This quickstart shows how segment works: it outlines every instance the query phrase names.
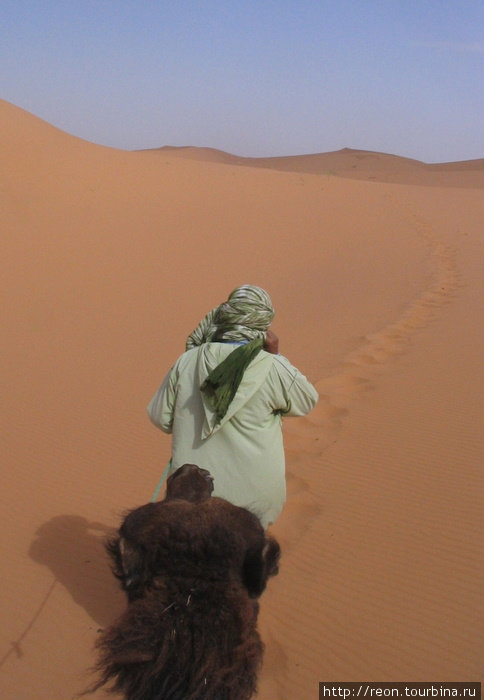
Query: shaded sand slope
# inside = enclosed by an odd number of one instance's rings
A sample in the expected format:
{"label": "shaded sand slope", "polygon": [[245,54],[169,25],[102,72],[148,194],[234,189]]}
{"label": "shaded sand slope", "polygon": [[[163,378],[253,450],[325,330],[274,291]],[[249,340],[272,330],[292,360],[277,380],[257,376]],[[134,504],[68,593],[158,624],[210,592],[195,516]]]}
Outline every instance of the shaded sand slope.
{"label": "shaded sand slope", "polygon": [[[442,654],[432,643],[445,623],[456,676],[476,675],[480,656],[465,622],[474,614],[473,557],[463,557],[462,536],[474,546],[472,493],[457,490],[461,479],[472,489],[477,461],[478,409],[475,308],[483,303],[475,284],[478,191],[458,189],[412,188],[185,160],[156,153],[130,153],[94,146],[63,133],[7,103],[0,103],[1,221],[5,242],[0,279],[5,303],[2,321],[6,341],[2,361],[5,436],[1,522],[4,572],[1,641],[0,696],[6,700],[69,698],[86,686],[96,630],[110,623],[124,605],[108,570],[100,542],[125,509],[149,501],[169,454],[169,440],[152,428],[145,415],[145,405],[200,317],[239,283],[252,282],[270,289],[277,312],[274,328],[281,337],[282,351],[320,387],[322,402],[312,418],[286,423],[290,501],[275,529],[285,547],[284,567],[263,600],[262,628],[268,645],[260,698],[314,698],[317,678],[349,677],[366,666],[364,677],[391,676],[396,665],[409,680],[420,675],[424,660],[435,670]],[[422,482],[423,528],[415,545],[415,529],[408,528],[409,471]],[[390,473],[395,507],[369,511],[374,483],[383,502],[388,495]],[[383,623],[366,638],[356,633],[377,607]],[[351,587],[340,584],[354,550],[360,555]],[[459,419],[449,432],[448,395],[459,405]],[[445,585],[437,575],[444,552],[453,578]],[[440,531],[442,502],[452,505],[453,519]],[[400,582],[396,572],[417,562],[415,578]],[[410,644],[409,619],[421,620],[414,644]],[[438,383],[435,354],[438,350],[446,382]],[[450,589],[457,578],[462,583],[458,606]],[[428,391],[420,395],[413,372],[428,383]],[[431,548],[436,556],[426,564],[422,554]],[[378,596],[372,595],[378,558]],[[364,548],[360,523],[368,524]],[[433,613],[422,617],[431,596]],[[465,426],[465,444],[455,444]],[[458,516],[465,507],[468,517],[461,523]]]}
{"label": "shaded sand slope", "polygon": [[183,158],[288,171],[382,182],[436,186],[467,187],[484,187],[484,159],[432,164],[428,164],[417,160],[383,153],[346,148],[333,152],[281,157],[257,158],[240,157],[216,149],[188,147],[164,147],[151,152],[167,153]]}

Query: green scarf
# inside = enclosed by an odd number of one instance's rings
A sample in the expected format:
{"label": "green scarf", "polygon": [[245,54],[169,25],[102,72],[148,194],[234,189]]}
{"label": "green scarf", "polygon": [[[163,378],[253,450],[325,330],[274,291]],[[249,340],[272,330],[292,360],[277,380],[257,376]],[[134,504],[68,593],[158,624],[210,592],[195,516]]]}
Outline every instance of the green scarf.
{"label": "green scarf", "polygon": [[211,408],[215,411],[218,424],[226,414],[230,404],[235,396],[245,371],[250,363],[257,355],[263,347],[263,339],[258,338],[236,348],[215,368],[211,372],[201,385],[200,389],[206,396]]}

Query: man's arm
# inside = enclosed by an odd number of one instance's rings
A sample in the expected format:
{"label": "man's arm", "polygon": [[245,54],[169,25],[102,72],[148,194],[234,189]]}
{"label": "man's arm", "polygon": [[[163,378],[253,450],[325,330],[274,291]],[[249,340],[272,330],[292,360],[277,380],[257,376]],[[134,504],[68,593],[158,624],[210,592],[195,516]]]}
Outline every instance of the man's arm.
{"label": "man's arm", "polygon": [[292,416],[303,416],[308,414],[315,406],[319,398],[318,392],[314,387],[302,373],[290,364],[286,358],[279,355],[277,359],[280,364],[284,364],[284,368],[287,372],[285,378],[284,384],[288,401],[289,402],[288,409],[283,412],[283,415]]}
{"label": "man's arm", "polygon": [[171,433],[173,424],[176,394],[176,383],[177,373],[175,365],[166,376],[147,408],[148,415],[152,423],[166,433]]}
{"label": "man's arm", "polygon": [[280,389],[281,397],[280,401],[281,405],[276,407],[276,411],[288,416],[303,416],[309,413],[313,409],[317,402],[319,397],[317,391],[302,373],[296,368],[283,356],[278,353],[279,346],[279,342],[278,338],[274,332],[269,330],[267,333],[264,348],[267,352],[275,355],[274,367],[278,377]]}

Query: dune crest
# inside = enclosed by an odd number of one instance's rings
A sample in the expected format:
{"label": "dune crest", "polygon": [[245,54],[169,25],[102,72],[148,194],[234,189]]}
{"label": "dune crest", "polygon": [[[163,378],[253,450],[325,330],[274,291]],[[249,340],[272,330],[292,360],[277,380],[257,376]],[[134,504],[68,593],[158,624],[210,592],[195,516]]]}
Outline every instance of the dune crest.
{"label": "dune crest", "polygon": [[[124,601],[110,572],[101,544],[125,510],[149,501],[170,454],[170,441],[150,425],[144,408],[200,318],[240,283],[259,284],[270,292],[276,311],[274,324],[282,352],[318,386],[322,400],[311,415],[285,423],[289,502],[273,530],[283,546],[280,575],[271,582],[261,605],[261,633],[267,647],[258,695],[263,700],[309,699],[317,696],[317,680],[476,679],[481,669],[479,610],[482,573],[481,533],[482,443],[482,315],[482,195],[475,186],[476,162],[422,167],[412,161],[349,150],[328,155],[342,167],[360,171],[361,179],[315,172],[318,156],[300,156],[301,171],[236,163],[214,150],[211,162],[171,150],[131,152],[97,146],[68,135],[8,103],[0,103],[1,221],[5,241],[0,279],[5,346],[1,363],[5,411],[4,486],[1,514],[4,565],[0,695],[7,700],[49,700],[73,696],[88,685],[95,635],[121,612]],[[365,181],[377,166],[400,182]],[[444,186],[423,186],[432,167]]]}
{"label": "dune crest", "polygon": [[147,152],[160,152],[182,158],[251,167],[267,168],[275,170],[332,176],[381,182],[435,186],[484,188],[484,159],[430,164],[417,160],[384,153],[347,148],[332,152],[278,157],[257,158],[241,157],[212,148],[180,147],[165,147]]}

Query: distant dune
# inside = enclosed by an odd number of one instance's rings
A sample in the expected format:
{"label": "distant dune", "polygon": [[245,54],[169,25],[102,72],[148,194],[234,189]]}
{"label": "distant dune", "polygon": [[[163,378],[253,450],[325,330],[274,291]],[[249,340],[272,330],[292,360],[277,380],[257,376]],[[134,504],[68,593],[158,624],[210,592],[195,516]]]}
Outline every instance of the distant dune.
{"label": "distant dune", "polygon": [[[346,150],[328,154],[272,159],[239,159],[212,149],[166,149],[134,153],[95,145],[67,134],[11,104],[0,102],[0,190],[2,333],[1,370],[3,414],[1,533],[2,537],[2,624],[0,630],[1,700],[69,700],[89,684],[97,634],[121,613],[125,603],[103,551],[103,542],[127,509],[149,502],[170,455],[170,439],[151,425],[144,409],[201,317],[242,283],[259,284],[270,292],[276,311],[273,328],[280,338],[280,350],[316,385],[321,399],[306,418],[284,420],[288,499],[283,514],[272,529],[282,545],[281,569],[261,599],[260,627],[266,650],[257,700],[315,700],[319,681],[474,680],[482,678],[482,520],[484,295],[482,281],[484,201],[477,184],[483,161],[429,165],[394,156]],[[99,690],[92,699],[112,698]]]}
{"label": "distant dune", "polygon": [[465,187],[484,187],[484,159],[433,164],[429,164],[416,160],[383,153],[346,148],[333,152],[280,157],[258,158],[249,158],[236,156],[216,149],[191,147],[174,147],[166,146],[152,151],[162,154],[168,153],[177,157],[228,164],[272,169],[276,170],[316,174],[382,182],[438,186]]}

